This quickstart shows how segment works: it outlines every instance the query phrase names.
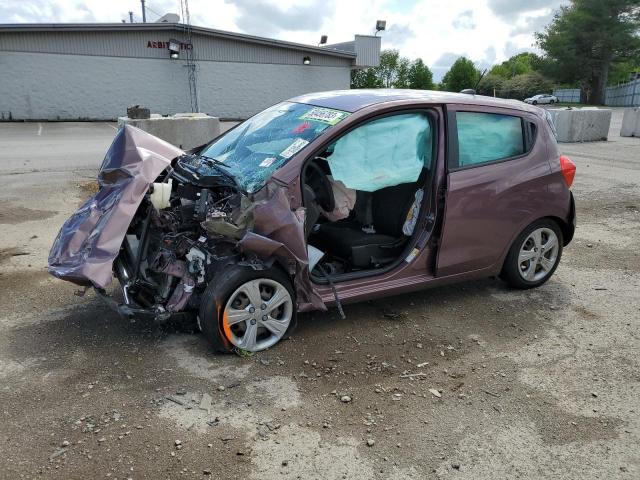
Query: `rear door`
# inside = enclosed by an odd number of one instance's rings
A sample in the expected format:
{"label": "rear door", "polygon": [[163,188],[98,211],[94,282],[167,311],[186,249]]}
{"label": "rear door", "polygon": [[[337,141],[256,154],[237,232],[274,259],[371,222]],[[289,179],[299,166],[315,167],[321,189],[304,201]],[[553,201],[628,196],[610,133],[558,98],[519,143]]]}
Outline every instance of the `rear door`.
{"label": "rear door", "polygon": [[551,172],[546,157],[546,149],[543,141],[536,141],[537,134],[536,117],[520,110],[460,105],[447,108],[447,171],[444,220],[436,265],[436,276],[445,276],[474,271],[498,269],[504,253],[520,230],[523,221],[534,215],[548,193],[546,176]]}

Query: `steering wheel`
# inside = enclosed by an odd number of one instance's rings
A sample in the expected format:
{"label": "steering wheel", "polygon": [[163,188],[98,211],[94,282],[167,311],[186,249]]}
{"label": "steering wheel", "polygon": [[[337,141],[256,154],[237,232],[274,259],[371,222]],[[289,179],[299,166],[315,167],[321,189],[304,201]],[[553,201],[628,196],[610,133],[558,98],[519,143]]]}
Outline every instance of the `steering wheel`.
{"label": "steering wheel", "polygon": [[324,171],[315,162],[311,162],[306,165],[304,183],[312,189],[315,195],[315,201],[324,211],[329,212],[333,211],[335,208],[335,200],[331,184]]}

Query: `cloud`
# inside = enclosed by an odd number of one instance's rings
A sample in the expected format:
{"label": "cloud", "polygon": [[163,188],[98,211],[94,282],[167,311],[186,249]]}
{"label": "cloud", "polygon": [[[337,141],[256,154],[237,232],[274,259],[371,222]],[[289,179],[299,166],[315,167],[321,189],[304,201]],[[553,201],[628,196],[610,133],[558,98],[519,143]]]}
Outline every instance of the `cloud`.
{"label": "cloud", "polygon": [[549,23],[550,23],[554,16],[554,11],[552,11],[545,15],[527,17],[524,22],[512,29],[511,32],[512,35],[529,35],[535,32],[542,32]]}
{"label": "cloud", "polygon": [[257,0],[233,0],[232,2],[238,13],[236,20],[237,26],[246,33],[268,36],[276,34],[281,31],[300,31],[317,30],[321,28],[325,19],[330,18],[333,10],[333,2],[329,0],[310,0],[301,5],[284,8],[278,4],[269,3]]}
{"label": "cloud", "polygon": [[409,25],[405,24],[391,24],[388,29],[384,31],[384,39],[385,43],[395,48],[401,49],[404,44],[408,41],[416,37],[416,35]]}
{"label": "cloud", "polygon": [[[128,11],[133,11],[134,21],[141,22],[142,16],[139,2],[130,0],[112,0],[108,2],[93,0],[35,0],[5,1],[0,0],[0,23],[80,23],[113,22],[117,23],[124,19],[128,22],[129,18]],[[172,0],[154,0],[148,2],[147,15],[147,21],[152,22],[162,15],[169,12],[180,14],[179,2]]]}
{"label": "cloud", "polygon": [[461,57],[466,56],[465,53],[461,54],[450,52],[446,52],[440,55],[440,56],[433,64],[434,67],[444,67],[449,68],[457,59]]}
{"label": "cloud", "polygon": [[484,53],[484,57],[480,60],[476,62],[476,66],[481,72],[485,69],[489,69],[496,63],[497,55],[496,48],[493,46],[488,46]]}
{"label": "cloud", "polygon": [[466,54],[461,54],[450,52],[445,52],[432,64],[431,69],[434,77],[434,81],[439,82],[445,74],[450,68],[457,59],[461,57],[466,56]]}
{"label": "cloud", "polygon": [[452,22],[452,26],[457,29],[475,29],[476,25],[473,18],[473,10],[466,10],[457,16]]}
{"label": "cloud", "polygon": [[447,52],[443,54],[432,64],[431,69],[434,75],[434,80],[439,82],[457,59],[461,57],[465,57],[473,61],[476,67],[481,71],[485,69],[490,69],[496,62],[498,55],[496,48],[494,46],[490,46],[485,49],[482,56],[479,60],[475,60],[466,54],[460,54],[451,52]]}
{"label": "cloud", "polygon": [[[437,81],[460,55],[464,55],[481,67],[492,61],[501,62],[511,54],[523,51],[539,51],[534,45],[533,31],[540,30],[559,5],[567,4],[570,0],[458,0],[454,1],[418,0],[309,0],[302,2],[294,0],[189,0],[192,25],[274,38],[306,44],[316,44],[322,34],[328,35],[330,43],[349,41],[356,34],[373,34],[376,20],[386,19],[388,30],[380,33],[383,48],[397,48],[403,56],[413,59],[420,57],[432,68]],[[0,0],[0,23],[31,22],[118,22],[128,18],[128,11],[133,9],[135,21],[141,21],[140,0]],[[160,15],[171,12],[180,14],[180,2],[176,0],[147,0],[149,22],[153,21]]]}
{"label": "cloud", "polygon": [[81,4],[68,4],[66,5],[54,0],[28,0],[30,1],[12,2],[4,2],[0,3],[0,22],[7,23],[27,23],[50,22],[95,22],[96,19],[91,10]]}
{"label": "cloud", "polygon": [[511,41],[507,41],[505,45],[504,54],[506,58],[509,58],[520,53],[533,51],[530,48],[519,46],[515,43]]}
{"label": "cloud", "polygon": [[538,10],[549,9],[556,9],[562,4],[568,2],[565,0],[488,0],[488,7],[495,15],[508,22],[515,20],[525,13]]}

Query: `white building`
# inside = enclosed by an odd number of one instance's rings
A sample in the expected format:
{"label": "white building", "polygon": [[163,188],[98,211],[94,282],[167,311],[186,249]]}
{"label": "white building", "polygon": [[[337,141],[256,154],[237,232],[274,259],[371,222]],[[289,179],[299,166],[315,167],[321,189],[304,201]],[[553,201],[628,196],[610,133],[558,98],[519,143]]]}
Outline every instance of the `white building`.
{"label": "white building", "polygon": [[[0,120],[111,120],[125,114],[128,106],[139,104],[150,108],[152,113],[169,114],[192,111],[196,105],[199,111],[223,118],[245,118],[270,105],[299,94],[317,91],[349,88],[351,69],[379,65],[380,37],[356,35],[354,41],[332,46],[318,47],[198,27],[188,27],[178,23],[123,23],[114,24],[0,24]],[[172,59],[170,47],[174,47],[174,54]]]}

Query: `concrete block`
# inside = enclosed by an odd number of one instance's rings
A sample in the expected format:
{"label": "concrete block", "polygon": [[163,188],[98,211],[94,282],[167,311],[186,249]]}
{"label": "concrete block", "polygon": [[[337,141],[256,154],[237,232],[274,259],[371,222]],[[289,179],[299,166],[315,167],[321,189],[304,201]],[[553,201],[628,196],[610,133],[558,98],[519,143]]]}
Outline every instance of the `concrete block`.
{"label": "concrete block", "polygon": [[625,109],[620,133],[620,137],[640,137],[640,108],[637,107]]}
{"label": "concrete block", "polygon": [[606,141],[607,139],[610,126],[612,111],[609,109],[601,109],[592,107],[578,109],[562,108],[548,110],[552,117],[558,134],[558,141],[567,143],[574,142]]}
{"label": "concrete block", "polygon": [[152,114],[150,119],[131,119],[127,117],[118,117],[118,125],[121,126],[127,124],[137,127],[178,147],[187,150],[207,143],[220,134],[220,120],[216,117],[211,117],[205,114],[199,113],[182,113],[171,116],[164,117]]}

